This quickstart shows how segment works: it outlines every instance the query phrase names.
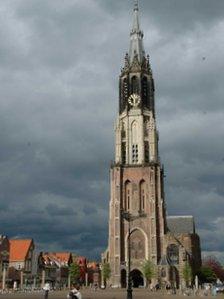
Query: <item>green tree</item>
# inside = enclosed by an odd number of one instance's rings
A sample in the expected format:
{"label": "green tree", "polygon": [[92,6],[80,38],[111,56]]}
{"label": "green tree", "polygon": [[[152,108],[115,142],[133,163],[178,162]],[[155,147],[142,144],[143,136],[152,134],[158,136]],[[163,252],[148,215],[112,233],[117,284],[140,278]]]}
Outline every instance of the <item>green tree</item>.
{"label": "green tree", "polygon": [[143,274],[145,277],[147,281],[147,284],[149,284],[154,276],[155,276],[155,268],[153,263],[149,260],[145,260],[144,265],[143,263],[142,270]]}
{"label": "green tree", "polygon": [[192,273],[192,269],[189,263],[187,263],[189,262],[185,263],[185,265],[183,269],[183,277],[186,283],[187,288],[192,281],[193,277]]}
{"label": "green tree", "polygon": [[69,271],[70,279],[72,284],[77,282],[77,281],[80,277],[80,268],[77,262],[75,260],[69,267]]}
{"label": "green tree", "polygon": [[213,270],[214,269],[212,269],[208,266],[202,266],[198,272],[197,274],[199,279],[201,283],[206,283],[204,282],[211,283],[212,283],[216,281],[217,277]]}
{"label": "green tree", "polygon": [[216,276],[219,280],[224,281],[224,270],[221,264],[217,258],[213,256],[210,256],[203,259],[203,263],[202,265],[206,267],[208,267],[214,272]]}
{"label": "green tree", "polygon": [[111,275],[111,271],[110,264],[108,263],[104,263],[102,266],[102,272],[103,280],[105,284],[106,287],[107,282]]}

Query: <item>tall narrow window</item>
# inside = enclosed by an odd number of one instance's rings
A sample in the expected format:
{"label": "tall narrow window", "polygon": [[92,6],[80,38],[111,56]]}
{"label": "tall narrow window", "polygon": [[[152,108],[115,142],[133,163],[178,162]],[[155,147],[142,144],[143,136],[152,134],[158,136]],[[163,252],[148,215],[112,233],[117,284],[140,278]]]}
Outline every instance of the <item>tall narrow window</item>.
{"label": "tall narrow window", "polygon": [[123,209],[127,211],[130,210],[131,200],[131,185],[130,181],[127,181],[125,184],[125,189],[124,200]]}
{"label": "tall narrow window", "polygon": [[146,106],[147,105],[148,95],[148,84],[147,79],[145,76],[142,80],[142,96],[143,102]]}
{"label": "tall narrow window", "polygon": [[145,210],[146,202],[146,185],[145,181],[141,181],[140,186],[140,211],[144,211]]}
{"label": "tall narrow window", "polygon": [[127,193],[127,210],[130,210],[130,191],[128,188]]}
{"label": "tall narrow window", "polygon": [[138,123],[135,121],[134,121],[131,126],[131,132],[132,140],[131,138],[132,144],[132,163],[138,163]]}
{"label": "tall narrow window", "polygon": [[132,93],[139,94],[139,81],[137,77],[135,76],[133,76],[131,80],[132,86]]}
{"label": "tall narrow window", "polygon": [[149,161],[149,145],[148,141],[145,141],[145,162],[148,163]]}
{"label": "tall narrow window", "polygon": [[122,163],[125,164],[126,164],[126,142],[123,142],[122,145]]}
{"label": "tall narrow window", "polygon": [[144,211],[145,207],[145,191],[143,188],[141,196],[141,210]]}

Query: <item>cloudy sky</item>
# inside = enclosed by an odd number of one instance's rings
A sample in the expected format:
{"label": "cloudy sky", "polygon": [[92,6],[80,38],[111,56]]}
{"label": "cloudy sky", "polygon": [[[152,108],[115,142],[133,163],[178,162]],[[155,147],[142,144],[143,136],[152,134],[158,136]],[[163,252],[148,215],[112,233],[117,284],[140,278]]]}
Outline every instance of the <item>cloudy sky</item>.
{"label": "cloudy sky", "polygon": [[[114,156],[114,135],[113,128],[118,106],[118,78],[125,54],[129,46],[129,34],[132,21],[133,0],[5,0],[0,2],[0,185],[0,223],[1,233],[13,237],[33,237],[39,250],[71,250],[94,259],[107,247],[107,225],[109,194],[109,165]],[[160,134],[160,155],[166,170],[166,198],[169,215],[194,214],[203,252],[224,258],[224,83],[224,14],[224,0],[140,0],[141,22],[145,35],[145,47],[150,56],[156,87],[157,124]]]}

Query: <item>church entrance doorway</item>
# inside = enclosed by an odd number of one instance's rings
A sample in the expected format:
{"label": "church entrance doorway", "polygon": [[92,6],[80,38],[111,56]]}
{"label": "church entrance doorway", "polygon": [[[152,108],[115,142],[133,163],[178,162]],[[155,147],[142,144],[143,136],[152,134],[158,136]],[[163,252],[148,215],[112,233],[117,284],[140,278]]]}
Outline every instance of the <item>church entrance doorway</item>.
{"label": "church entrance doorway", "polygon": [[142,272],[136,269],[133,269],[135,270],[131,271],[130,275],[132,283],[134,288],[137,288],[145,285],[144,284],[143,274],[141,273]]}

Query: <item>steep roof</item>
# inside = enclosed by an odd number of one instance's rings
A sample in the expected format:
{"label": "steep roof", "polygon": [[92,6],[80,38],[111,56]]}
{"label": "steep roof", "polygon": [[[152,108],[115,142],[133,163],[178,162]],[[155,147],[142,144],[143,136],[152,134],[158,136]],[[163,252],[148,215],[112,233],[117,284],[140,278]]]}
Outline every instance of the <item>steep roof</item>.
{"label": "steep roof", "polygon": [[72,253],[66,252],[47,252],[43,254],[44,263],[47,265],[51,265],[55,264],[60,267],[61,266],[68,266],[70,260],[71,254]]}
{"label": "steep roof", "polygon": [[62,262],[64,262],[68,263],[70,259],[71,255],[71,253],[67,252],[58,252],[54,253],[55,257]]}
{"label": "steep roof", "polygon": [[10,262],[15,261],[23,261],[25,260],[31,246],[33,242],[33,240],[31,239],[21,240],[23,239],[12,239],[10,240],[9,241],[10,245],[9,256],[9,260]]}
{"label": "steep roof", "polygon": [[195,232],[195,225],[193,216],[168,216],[167,219],[167,225],[170,232],[175,234],[184,233],[194,234]]}

